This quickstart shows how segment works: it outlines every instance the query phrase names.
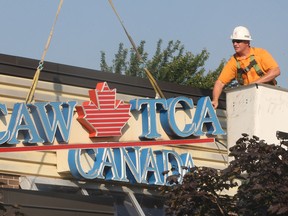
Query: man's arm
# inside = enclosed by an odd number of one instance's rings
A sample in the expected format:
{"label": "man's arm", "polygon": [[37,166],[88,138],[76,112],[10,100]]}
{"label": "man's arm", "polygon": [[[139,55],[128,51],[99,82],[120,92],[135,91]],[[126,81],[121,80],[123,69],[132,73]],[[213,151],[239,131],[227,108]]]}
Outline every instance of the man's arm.
{"label": "man's arm", "polygon": [[276,78],[276,77],[280,75],[280,68],[278,67],[274,68],[273,68],[268,71],[267,72],[264,76],[261,77],[257,80],[251,83],[251,84],[254,83],[266,83],[271,81]]}
{"label": "man's arm", "polygon": [[217,110],[218,105],[218,101],[223,89],[225,85],[224,83],[223,83],[219,80],[217,80],[214,85],[213,92],[213,97],[212,104],[215,110],[216,108]]}

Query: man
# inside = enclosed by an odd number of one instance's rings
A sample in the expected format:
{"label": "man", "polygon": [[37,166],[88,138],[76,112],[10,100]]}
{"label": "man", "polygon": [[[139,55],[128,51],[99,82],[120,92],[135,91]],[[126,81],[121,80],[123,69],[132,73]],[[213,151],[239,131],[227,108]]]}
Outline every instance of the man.
{"label": "man", "polygon": [[250,42],[252,39],[249,31],[246,27],[238,26],[234,30],[231,36],[232,42],[235,52],[236,53],[232,56],[224,67],[222,71],[214,85],[213,92],[213,97],[212,104],[216,110],[218,106],[218,100],[220,96],[225,85],[232,81],[234,79],[236,79],[240,85],[247,85],[255,83],[263,83],[275,85],[276,81],[275,78],[280,75],[280,70],[278,65],[269,52],[261,48],[250,47]]}

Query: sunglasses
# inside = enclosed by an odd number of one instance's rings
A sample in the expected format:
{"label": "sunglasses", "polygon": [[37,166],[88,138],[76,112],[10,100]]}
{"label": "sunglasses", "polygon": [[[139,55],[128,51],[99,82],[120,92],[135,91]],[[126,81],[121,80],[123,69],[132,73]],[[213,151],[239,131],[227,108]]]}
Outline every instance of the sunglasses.
{"label": "sunglasses", "polygon": [[246,40],[232,40],[233,45],[235,43],[241,43],[245,41]]}

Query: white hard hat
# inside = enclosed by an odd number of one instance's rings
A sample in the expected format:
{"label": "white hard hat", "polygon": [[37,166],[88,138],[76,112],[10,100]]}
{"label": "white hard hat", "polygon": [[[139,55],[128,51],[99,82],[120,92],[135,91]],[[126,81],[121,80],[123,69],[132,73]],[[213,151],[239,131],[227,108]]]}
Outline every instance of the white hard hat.
{"label": "white hard hat", "polygon": [[234,40],[250,40],[248,41],[252,40],[249,30],[245,27],[241,26],[237,26],[234,30],[232,36],[231,34],[231,39]]}

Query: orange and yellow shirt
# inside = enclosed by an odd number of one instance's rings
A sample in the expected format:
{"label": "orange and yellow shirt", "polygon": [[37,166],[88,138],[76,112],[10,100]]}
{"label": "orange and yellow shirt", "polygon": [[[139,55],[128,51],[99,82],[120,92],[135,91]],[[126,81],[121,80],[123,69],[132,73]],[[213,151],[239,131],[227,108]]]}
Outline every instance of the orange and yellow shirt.
{"label": "orange and yellow shirt", "polygon": [[[239,63],[241,68],[243,68],[247,67],[250,63],[250,56],[253,55],[258,65],[263,72],[264,74],[271,69],[274,68],[279,67],[277,63],[269,52],[264,49],[260,48],[251,47],[250,50],[250,55],[246,57],[236,57]],[[222,83],[227,84],[234,79],[237,79],[237,62],[233,55],[228,61],[221,72],[219,77],[218,78]],[[243,82],[244,80],[244,85],[246,85],[260,78],[253,67],[247,73],[242,74]]]}

